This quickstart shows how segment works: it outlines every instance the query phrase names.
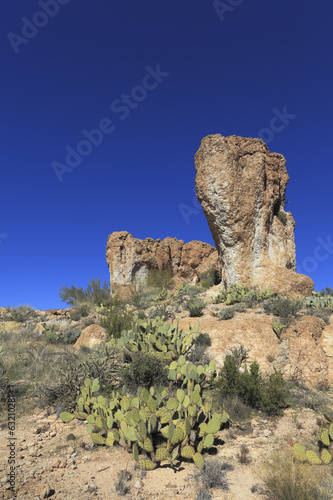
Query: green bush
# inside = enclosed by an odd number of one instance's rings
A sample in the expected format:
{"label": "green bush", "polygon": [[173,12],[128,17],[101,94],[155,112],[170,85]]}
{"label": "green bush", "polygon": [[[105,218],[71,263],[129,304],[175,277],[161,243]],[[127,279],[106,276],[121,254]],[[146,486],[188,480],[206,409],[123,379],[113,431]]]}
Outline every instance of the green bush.
{"label": "green bush", "polygon": [[190,312],[190,316],[193,317],[197,317],[202,316],[204,308],[205,308],[205,303],[201,300],[196,300],[192,302],[188,302],[186,305],[187,310]]}
{"label": "green bush", "polygon": [[80,319],[88,316],[90,312],[90,308],[88,304],[86,303],[81,303],[74,308],[70,310],[69,314],[72,321],[79,321]]}
{"label": "green bush", "polygon": [[272,314],[283,318],[287,318],[290,316],[295,316],[303,307],[303,302],[295,299],[290,299],[279,296],[279,297],[274,298],[267,301],[262,305],[266,314]]}
{"label": "green bush", "polygon": [[240,362],[236,352],[235,354],[226,356],[223,367],[220,372],[219,377],[215,384],[218,393],[220,397],[227,396],[237,396],[247,405],[253,408],[259,409],[268,414],[279,414],[282,408],[286,407],[289,396],[289,392],[287,388],[281,372],[274,370],[273,373],[265,377],[261,373],[258,363],[255,361],[251,363],[249,368],[246,363],[243,371],[239,371],[244,362]]}
{"label": "green bush", "polygon": [[110,338],[114,338],[116,339],[120,338],[123,330],[127,330],[131,329],[133,323],[135,318],[133,313],[126,310],[124,305],[120,303],[117,299],[113,299],[111,305],[103,310],[104,317],[102,322]]}
{"label": "green bush", "polygon": [[231,308],[232,311],[241,313],[246,312],[247,308],[247,304],[242,302],[234,304]]}
{"label": "green bush", "polygon": [[13,321],[17,322],[22,323],[35,318],[37,317],[37,313],[36,312],[31,306],[27,305],[23,305],[16,307],[17,306],[7,308],[4,315],[4,319],[7,321]]}
{"label": "green bush", "polygon": [[217,270],[213,268],[211,268],[206,271],[202,273],[198,276],[200,281],[200,285],[204,288],[209,288],[220,283],[221,282],[221,278]]}
{"label": "green bush", "polygon": [[135,393],[139,386],[149,388],[154,385],[156,387],[168,385],[168,371],[164,360],[154,354],[155,353],[142,351],[134,354],[131,363],[123,369],[122,376],[122,381],[125,386]]}
{"label": "green bush", "polygon": [[152,318],[156,318],[158,317],[166,319],[170,318],[171,314],[166,304],[165,303],[160,305],[159,305],[150,311],[150,312],[149,316]]}
{"label": "green bush", "polygon": [[227,309],[222,309],[218,315],[218,319],[223,320],[227,320],[232,319],[235,315],[235,313],[233,309],[231,308],[225,308]]}
{"label": "green bush", "polygon": [[110,393],[112,389],[119,385],[120,377],[119,357],[118,350],[112,346],[105,344],[99,348],[91,350],[87,349],[82,349],[75,353],[71,351],[65,350],[50,360],[49,365],[52,375],[52,382],[46,381],[40,383],[37,391],[40,406],[52,406],[59,407],[70,410],[75,408],[77,395],[84,382],[86,377],[93,379],[98,377],[101,387],[106,393]]}
{"label": "green bush", "polygon": [[260,290],[252,289],[240,284],[233,284],[225,291],[221,290],[221,291],[215,298],[213,302],[216,303],[223,303],[226,305],[231,305],[239,303],[244,303],[249,306],[253,306],[270,298],[274,293],[270,290],[266,289]]}
{"label": "green bush", "polygon": [[194,346],[205,347],[207,347],[211,346],[211,339],[208,333],[200,333],[194,338],[193,342]]}
{"label": "green bush", "polygon": [[109,283],[105,282],[101,285],[101,278],[91,278],[85,290],[81,287],[76,287],[73,285],[69,288],[64,285],[60,288],[59,295],[62,301],[66,303],[71,306],[76,306],[84,302],[99,306],[103,304],[107,303],[110,298],[110,288]]}
{"label": "green bush", "polygon": [[47,330],[45,333],[45,338],[46,342],[53,344],[58,344],[73,345],[77,341],[81,334],[81,331],[78,329],[69,328],[61,332],[57,332],[53,330]]}

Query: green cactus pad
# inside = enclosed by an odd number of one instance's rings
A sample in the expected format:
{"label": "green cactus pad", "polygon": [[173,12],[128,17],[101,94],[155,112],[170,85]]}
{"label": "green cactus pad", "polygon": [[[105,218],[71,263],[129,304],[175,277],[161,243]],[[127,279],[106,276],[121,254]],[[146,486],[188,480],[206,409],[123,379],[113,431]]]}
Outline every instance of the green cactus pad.
{"label": "green cactus pad", "polygon": [[151,439],[147,437],[144,441],[144,445],[143,447],[146,452],[152,452],[153,450],[153,444]]}
{"label": "green cactus pad", "polygon": [[197,391],[193,391],[190,397],[191,404],[192,403],[198,404],[200,400],[200,393]]}
{"label": "green cactus pad", "polygon": [[72,421],[74,419],[74,415],[68,412],[63,412],[61,413],[60,413],[59,417],[64,423],[68,423]]}
{"label": "green cactus pad", "polygon": [[183,456],[185,458],[192,459],[195,453],[195,451],[194,447],[187,445],[188,446],[184,446],[181,452],[181,456]]}
{"label": "green cactus pad", "polygon": [[136,461],[138,461],[139,457],[139,451],[137,443],[134,443],[133,446],[132,450],[134,459]]}
{"label": "green cactus pad", "polygon": [[316,452],[310,450],[306,452],[306,456],[309,463],[313,465],[317,465],[322,464],[322,462],[320,458],[317,454]]}
{"label": "green cactus pad", "polygon": [[132,442],[133,442],[137,441],[137,437],[136,434],[135,429],[132,425],[131,427],[127,427],[129,428],[124,432],[125,436],[126,439]]}
{"label": "green cactus pad", "polygon": [[100,445],[104,445],[106,441],[101,435],[96,433],[92,433],[91,436],[93,443]]}
{"label": "green cactus pad", "polygon": [[303,462],[307,460],[307,459],[304,447],[299,443],[295,443],[294,448],[294,454],[296,459]]}
{"label": "green cactus pad", "polygon": [[123,396],[120,403],[121,404],[121,408],[125,411],[129,410],[131,407],[131,400],[127,396]]}
{"label": "green cactus pad", "polygon": [[168,438],[172,438],[174,434],[176,428],[175,427],[174,423],[172,421],[168,427]]}
{"label": "green cactus pad", "polygon": [[143,440],[146,439],[147,435],[147,430],[145,422],[141,420],[139,424],[138,429],[139,433],[143,439]]}
{"label": "green cactus pad", "polygon": [[320,437],[321,441],[325,446],[329,446],[330,442],[330,440],[328,432],[326,430],[322,432]]}
{"label": "green cactus pad", "polygon": [[144,402],[147,403],[149,399],[149,395],[150,397],[148,390],[145,388],[142,389],[141,397]]}
{"label": "green cactus pad", "polygon": [[168,412],[164,414],[161,418],[161,424],[164,424],[170,422],[172,420],[172,416],[171,413]]}
{"label": "green cactus pad", "polygon": [[168,374],[168,378],[173,381],[175,381],[177,377],[177,371],[175,370],[170,370]]}
{"label": "green cactus pad", "polygon": [[99,381],[97,378],[93,380],[91,388],[91,392],[94,393],[100,390],[100,386]]}
{"label": "green cactus pad", "polygon": [[157,418],[155,414],[153,414],[150,418],[149,422],[151,427],[151,432],[155,430],[157,425]]}
{"label": "green cactus pad", "polygon": [[178,365],[177,361],[172,361],[169,366],[169,370],[177,370]]}
{"label": "green cactus pad", "polygon": [[202,455],[198,452],[194,454],[193,459],[194,462],[196,466],[200,469],[202,469],[204,465],[204,461]]}
{"label": "green cactus pad", "polygon": [[174,398],[170,398],[167,402],[167,409],[170,410],[176,410],[174,409],[178,408],[178,404],[179,406],[178,400]]}
{"label": "green cactus pad", "polygon": [[92,434],[92,429],[93,431],[92,426],[93,425],[88,424],[86,427],[87,432],[90,434]]}
{"label": "green cactus pad", "polygon": [[108,437],[107,439],[106,437],[105,444],[110,447],[114,445],[115,441],[114,439]]}
{"label": "green cactus pad", "polygon": [[184,355],[180,355],[178,359],[178,365],[181,366],[185,364],[186,363],[186,359],[185,359]]}
{"label": "green cactus pad", "polygon": [[205,448],[209,448],[213,445],[214,441],[214,436],[212,434],[208,434],[204,439],[204,446]]}
{"label": "green cactus pad", "polygon": [[220,421],[214,418],[208,422],[206,428],[206,433],[209,434],[214,434],[220,430]]}
{"label": "green cactus pad", "polygon": [[132,401],[132,407],[135,408],[139,409],[140,407],[140,399],[138,398],[133,398]]}
{"label": "green cactus pad", "polygon": [[197,448],[197,452],[200,453],[203,451],[204,445],[204,441],[203,439],[198,443]]}
{"label": "green cactus pad", "polygon": [[221,418],[221,422],[224,424],[227,423],[228,419],[229,421],[229,416],[227,412],[224,411]]}
{"label": "green cactus pad", "polygon": [[180,389],[178,389],[177,392],[177,399],[180,404],[182,404],[184,400],[185,396],[185,394],[184,390]]}
{"label": "green cactus pad", "polygon": [[150,397],[147,403],[147,408],[148,406],[149,411],[154,412],[156,411],[157,407],[157,403],[156,399],[155,399],[151,397]]}
{"label": "green cactus pad", "polygon": [[171,443],[174,444],[180,443],[184,438],[184,434],[182,430],[179,428],[177,428],[174,433],[171,439]]}
{"label": "green cactus pad", "polygon": [[157,464],[148,459],[143,459],[145,460],[139,460],[137,463],[137,467],[140,469],[151,470],[155,469]]}
{"label": "green cactus pad", "polygon": [[327,465],[328,464],[332,461],[332,457],[329,451],[325,449],[323,449],[321,455],[321,459],[323,462],[323,463]]}
{"label": "green cactus pad", "polygon": [[329,416],[331,415],[325,414],[323,415],[326,420],[330,423],[333,423],[333,417]]}
{"label": "green cactus pad", "polygon": [[189,404],[190,404],[190,400],[188,395],[185,395],[184,402],[183,400],[183,405],[185,409],[188,408]]}
{"label": "green cactus pad", "polygon": [[168,460],[170,459],[170,455],[168,451],[165,447],[161,447],[156,450],[156,458],[155,456],[156,461],[160,462],[161,461]]}
{"label": "green cactus pad", "polygon": [[173,462],[177,459],[179,455],[178,448],[174,449],[172,453],[171,460]]}

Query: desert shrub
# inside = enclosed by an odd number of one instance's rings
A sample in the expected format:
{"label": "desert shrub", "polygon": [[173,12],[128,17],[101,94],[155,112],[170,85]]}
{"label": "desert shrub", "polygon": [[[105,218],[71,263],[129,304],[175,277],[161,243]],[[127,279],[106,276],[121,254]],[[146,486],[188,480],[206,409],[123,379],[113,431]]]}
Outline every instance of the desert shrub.
{"label": "desert shrub", "polygon": [[69,314],[72,321],[78,321],[82,318],[84,318],[88,316],[90,312],[90,308],[88,304],[86,303],[82,303],[77,305],[78,306],[70,310]]}
{"label": "desert shrub", "polygon": [[327,288],[322,289],[320,293],[325,296],[325,295],[329,295],[333,296],[333,289],[329,287],[325,287]]}
{"label": "desert shrub", "polygon": [[226,471],[234,469],[231,465],[214,460],[206,460],[204,466],[198,474],[198,478],[206,489],[209,488],[221,489],[227,491],[229,490],[228,484],[225,475]]}
{"label": "desert shrub", "polygon": [[225,308],[227,309],[222,309],[218,315],[218,319],[223,320],[227,320],[232,319],[235,315],[235,314],[234,310],[230,308]]}
{"label": "desert shrub", "polygon": [[204,308],[205,308],[205,303],[201,300],[193,300],[195,301],[191,301],[187,302],[186,307],[189,312],[191,317],[197,317],[202,316]]}
{"label": "desert shrub", "polygon": [[289,384],[290,398],[292,406],[299,406],[303,408],[308,408],[313,410],[317,412],[323,412],[327,411],[330,414],[330,410],[327,409],[328,399],[325,391],[318,391],[312,390],[300,382],[298,381],[291,381]]}
{"label": "desert shrub", "polygon": [[246,303],[240,302],[233,305],[231,308],[232,311],[241,313],[246,312],[247,307]]}
{"label": "desert shrub", "polygon": [[122,383],[131,390],[135,391],[139,386],[149,388],[154,385],[156,387],[168,385],[168,370],[164,361],[154,353],[150,352],[142,351],[134,354],[131,363],[123,368],[122,375]]}
{"label": "desert shrub", "polygon": [[85,378],[98,378],[100,383],[101,389],[108,395],[114,387],[119,386],[121,369],[118,350],[112,346],[104,344],[99,348],[95,349],[81,349],[77,352],[65,350],[53,354],[49,361],[50,380],[42,380],[38,385],[36,392],[41,407],[54,406],[59,408],[71,410],[75,408],[77,395],[84,382]]}
{"label": "desert shrub", "polygon": [[203,347],[207,348],[207,347],[211,346],[211,339],[208,333],[200,333],[194,338],[193,343],[193,345],[196,346]]}
{"label": "desert shrub", "polygon": [[121,496],[126,496],[128,492],[129,494],[130,488],[130,487],[128,483],[131,479],[131,474],[126,470],[121,470],[117,475],[117,479],[115,485],[115,491]]}
{"label": "desert shrub", "polygon": [[245,464],[249,463],[249,448],[244,444],[242,444],[240,448],[240,451],[237,457],[239,461],[241,464]]}
{"label": "desert shrub", "polygon": [[260,290],[252,289],[240,284],[233,284],[226,290],[221,290],[219,294],[215,298],[213,302],[216,303],[223,303],[226,305],[231,305],[239,303],[245,303],[249,308],[269,298],[274,294],[271,290],[266,289]]}
{"label": "desert shrub", "polygon": [[213,498],[211,492],[205,488],[200,488],[197,493],[196,499],[194,500],[212,500]]}
{"label": "desert shrub", "polygon": [[302,301],[300,301],[293,299],[284,298],[280,296],[275,298],[274,298],[267,301],[262,305],[266,314],[272,314],[283,318],[287,318],[290,316],[294,316],[302,309],[303,305]]}
{"label": "desert shrub", "polygon": [[277,215],[278,219],[282,222],[283,225],[286,225],[287,221],[287,216],[285,212],[280,210]]}
{"label": "desert shrub", "polygon": [[77,306],[82,303],[85,302],[99,306],[103,304],[107,303],[110,297],[110,288],[109,283],[105,282],[101,285],[101,278],[92,278],[85,289],[81,287],[76,287],[73,285],[69,288],[64,285],[60,288],[59,293],[61,300],[71,306]]}
{"label": "desert shrub", "polygon": [[35,318],[37,317],[37,313],[36,312],[31,306],[27,305],[23,305],[16,307],[16,306],[7,308],[4,315],[4,319],[8,321],[13,321],[17,322],[22,323]]}
{"label": "desert shrub", "polygon": [[166,319],[170,318],[171,314],[167,307],[168,306],[164,303],[165,304],[161,304],[151,310],[149,315],[151,318],[155,318],[158,317]]}
{"label": "desert shrub", "polygon": [[97,324],[98,322],[99,321],[95,319],[95,318],[91,316],[88,316],[84,318],[82,322],[83,323],[85,327],[87,327],[93,324]]}
{"label": "desert shrub", "polygon": [[280,452],[272,455],[271,460],[265,462],[261,474],[264,482],[270,494],[270,497],[279,500],[330,500],[332,497],[332,489],[328,486],[330,482],[328,473],[322,472],[318,478],[318,471],[317,467],[312,467],[293,460],[293,457],[289,454]]}
{"label": "desert shrub", "polygon": [[44,335],[45,335],[45,339],[47,343],[55,344],[59,344],[72,345],[77,341],[81,334],[81,331],[78,329],[69,328],[61,332],[57,332],[53,330],[47,330]]}
{"label": "desert shrub", "polygon": [[[249,366],[243,362],[239,362],[237,354],[230,355],[228,354],[225,359],[224,364],[219,374],[219,377],[215,384],[216,389],[219,394],[220,398],[224,396],[236,396],[242,400],[245,404],[253,408],[259,409],[268,414],[279,414],[282,408],[286,408],[289,397],[289,392],[281,372],[276,370],[268,376],[264,377],[261,372],[258,363],[255,361]],[[242,365],[245,365],[243,371],[239,371]]]}
{"label": "desert shrub", "polygon": [[308,310],[306,314],[308,315],[312,315],[321,319],[328,325],[330,324],[330,315],[332,314],[332,310],[330,309],[321,310],[321,309],[312,309]]}
{"label": "desert shrub", "polygon": [[134,316],[133,312],[127,311],[124,305],[115,298],[109,308],[104,309],[104,315],[102,323],[106,330],[108,334],[111,338],[120,338],[122,330],[127,330],[131,329],[134,320]]}
{"label": "desert shrub", "polygon": [[211,341],[210,336],[206,333],[199,333],[194,339],[192,348],[187,356],[187,360],[192,363],[196,365],[208,365],[210,361],[210,356],[206,352],[207,347],[211,346]]}
{"label": "desert shrub", "polygon": [[166,288],[171,285],[170,284],[171,281],[173,277],[173,272],[171,267],[169,267],[165,269],[153,269],[149,270],[147,281],[146,283],[149,288],[154,288],[161,289]]}
{"label": "desert shrub", "polygon": [[180,297],[178,298],[183,299],[187,297],[189,298],[193,298],[197,296],[201,291],[200,289],[196,287],[189,284],[183,284],[178,288],[177,293],[177,297]]}
{"label": "desert shrub", "polygon": [[220,283],[221,282],[221,278],[217,270],[213,268],[211,268],[206,271],[202,273],[199,275],[200,285],[204,288],[209,288]]}

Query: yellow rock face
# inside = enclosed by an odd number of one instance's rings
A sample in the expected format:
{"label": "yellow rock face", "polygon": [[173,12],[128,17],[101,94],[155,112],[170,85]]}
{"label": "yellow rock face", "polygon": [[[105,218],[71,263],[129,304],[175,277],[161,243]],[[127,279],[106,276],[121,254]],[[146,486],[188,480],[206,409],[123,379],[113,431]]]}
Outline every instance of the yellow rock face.
{"label": "yellow rock face", "polygon": [[12,321],[6,321],[8,322],[4,322],[0,323],[0,333],[6,333],[4,332],[15,333],[19,333],[22,327],[22,326],[20,323]]}

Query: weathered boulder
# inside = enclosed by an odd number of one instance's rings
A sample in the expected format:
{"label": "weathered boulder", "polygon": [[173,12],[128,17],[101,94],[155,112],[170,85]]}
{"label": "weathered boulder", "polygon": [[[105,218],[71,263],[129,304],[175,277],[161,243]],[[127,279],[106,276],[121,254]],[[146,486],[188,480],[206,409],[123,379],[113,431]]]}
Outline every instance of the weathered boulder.
{"label": "weathered boulder", "polygon": [[145,283],[150,269],[164,269],[171,268],[175,275],[185,280],[191,280],[208,269],[213,268],[220,272],[220,268],[218,256],[216,249],[209,244],[198,241],[194,241],[187,243],[181,240],[174,238],[168,237],[163,240],[148,238],[142,240],[134,238],[132,235],[125,231],[113,233],[109,236],[106,249],[106,258],[110,273],[111,291],[114,284],[123,285],[134,285],[136,286]]}
{"label": "weathered boulder", "polygon": [[96,324],[92,324],[87,327],[82,331],[80,336],[74,345],[76,349],[80,348],[81,346],[85,346],[91,348],[95,347],[101,344],[106,341],[107,337],[106,332],[104,328]]}
{"label": "weathered boulder", "polygon": [[296,261],[294,235],[295,222],[291,213],[284,210],[286,188],[289,178],[285,165],[286,161],[283,155],[271,152],[262,140],[235,136],[225,137],[218,134],[206,136],[202,141],[201,145],[195,156],[196,176],[195,182],[197,195],[207,219],[220,259],[222,271],[222,286],[227,287],[234,283],[271,288],[275,293],[286,293],[297,296],[310,295],[314,288],[313,282],[310,278],[296,273]]}
{"label": "weathered boulder", "polygon": [[[238,313],[232,320],[222,321],[210,315],[201,316],[199,320],[200,333],[208,333],[212,342],[210,352],[219,369],[221,368],[228,350],[243,345],[249,352],[249,361],[257,361],[262,371],[270,374],[274,368],[282,371],[286,379],[297,380],[310,388],[316,388],[320,389],[331,386],[333,382],[333,356],[332,327],[319,318],[311,316],[305,316],[296,320],[288,327],[279,340],[272,328],[272,316],[263,315],[249,310],[245,313]],[[188,318],[179,319],[179,328],[185,331],[198,325],[198,318]]]}

